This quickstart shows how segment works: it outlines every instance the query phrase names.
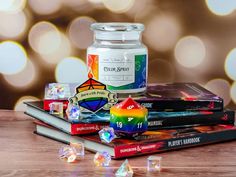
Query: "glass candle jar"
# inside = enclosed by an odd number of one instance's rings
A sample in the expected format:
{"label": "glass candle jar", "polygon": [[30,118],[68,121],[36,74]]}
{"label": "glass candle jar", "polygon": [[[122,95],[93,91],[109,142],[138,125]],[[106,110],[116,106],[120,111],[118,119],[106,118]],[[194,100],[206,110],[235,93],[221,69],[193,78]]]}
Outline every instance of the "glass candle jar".
{"label": "glass candle jar", "polygon": [[94,42],[87,50],[87,65],[89,69],[89,73],[96,79],[105,84],[106,84],[108,89],[117,93],[138,93],[146,91],[147,82],[147,78],[148,54],[146,46],[142,43],[141,38],[141,34],[144,29],[144,25],[136,23],[95,23],[91,25],[91,28],[94,32]]}

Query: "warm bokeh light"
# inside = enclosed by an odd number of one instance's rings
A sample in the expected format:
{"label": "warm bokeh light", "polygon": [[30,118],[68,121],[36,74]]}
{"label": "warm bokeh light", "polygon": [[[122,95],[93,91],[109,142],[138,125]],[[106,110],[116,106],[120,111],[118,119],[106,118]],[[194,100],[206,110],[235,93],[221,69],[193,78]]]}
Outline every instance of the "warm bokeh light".
{"label": "warm bokeh light", "polygon": [[62,4],[62,0],[28,0],[28,2],[33,11],[38,14],[43,15],[48,15],[56,12],[61,8]]}
{"label": "warm bokeh light", "polygon": [[176,45],[175,50],[175,56],[178,63],[185,67],[190,68],[196,67],[197,66],[201,64],[205,58],[206,54],[206,48],[202,40],[199,38],[195,36],[187,36],[185,37],[180,39]]}
{"label": "warm bokeh light", "polygon": [[236,104],[236,82],[234,82],[231,87],[230,93],[231,95],[231,97],[235,104]]}
{"label": "warm bokeh light", "polygon": [[210,81],[206,83],[205,88],[209,89],[211,91],[217,95],[224,99],[224,106],[227,106],[230,102],[231,101],[230,94],[230,84],[229,82],[225,80],[220,78],[215,78],[217,79],[210,80]]}
{"label": "warm bokeh light", "polygon": [[227,56],[225,62],[224,68],[226,73],[229,78],[231,78],[231,79],[236,81],[236,48],[235,48],[231,50]]}
{"label": "warm bokeh light", "polygon": [[236,1],[234,0],[207,0],[205,1],[207,5],[207,6],[212,13],[218,15],[223,16],[231,14],[235,9],[236,7]]}
{"label": "warm bokeh light", "polygon": [[27,26],[27,19],[25,13],[21,11],[14,13],[10,13],[0,12],[0,38],[5,39],[13,39],[18,38],[22,36],[26,30]]}
{"label": "warm bokeh light", "polygon": [[174,70],[175,70],[172,64],[166,60],[160,59],[154,59],[150,61],[149,60],[149,64],[148,68],[149,72],[148,82],[150,83],[154,83],[173,82],[174,80],[175,73]]}
{"label": "warm bokeh light", "polygon": [[20,98],[19,98],[16,103],[14,107],[14,110],[17,111],[25,111],[26,109],[26,104],[25,106],[24,102],[35,101],[39,101],[40,99],[36,97],[32,96],[24,96]]}
{"label": "warm bokeh light", "polygon": [[180,25],[178,21],[174,16],[168,15],[159,15],[154,17],[147,23],[146,28],[146,30],[144,32],[145,38],[148,45],[154,49],[158,51],[166,51],[172,49],[176,43],[179,38],[181,34],[181,29]]}
{"label": "warm bokeh light", "polygon": [[56,50],[49,54],[41,54],[41,58],[48,63],[52,64],[56,64],[64,58],[71,55],[72,51],[71,44],[68,38],[65,34],[61,33],[60,32],[61,40],[60,45]]}
{"label": "warm bokeh light", "polygon": [[85,62],[78,58],[74,57],[69,57],[64,59],[57,65],[55,75],[57,82],[66,83],[76,83],[80,84],[86,80],[87,78],[87,68]]}
{"label": "warm bokeh light", "polygon": [[19,12],[19,11],[23,10],[26,4],[26,0],[0,0],[0,11],[11,13]]}
{"label": "warm bokeh light", "polygon": [[51,23],[44,21],[43,21],[35,24],[30,30],[28,38],[30,46],[38,53],[40,54],[47,55],[51,54],[57,51],[59,48],[61,44],[61,36],[59,31],[56,26]]}
{"label": "warm bokeh light", "polygon": [[20,72],[16,74],[10,75],[4,75],[3,77],[7,82],[9,84],[14,87],[20,88],[24,88],[28,87],[33,84],[32,83],[36,81],[36,69],[31,60],[28,60],[27,63],[26,67]]}
{"label": "warm bokeh light", "polygon": [[83,16],[85,17],[79,17],[73,20],[69,26],[68,33],[70,39],[75,46],[80,49],[86,49],[92,43],[93,39],[93,33],[90,29],[90,25],[95,22],[95,20],[89,17]]}
{"label": "warm bokeh light", "polygon": [[87,0],[90,2],[95,4],[99,4],[102,3],[102,0]]}
{"label": "warm bokeh light", "polygon": [[18,43],[13,41],[5,41],[1,43],[0,44],[0,73],[7,74],[14,74],[18,73],[24,69],[27,63],[27,57],[25,49]]}
{"label": "warm bokeh light", "polygon": [[94,34],[90,29],[90,25],[95,22],[117,22],[142,23],[146,26],[142,36],[142,41],[148,49],[148,83],[185,82],[195,82],[205,86],[225,99],[226,108],[236,109],[236,104],[229,100],[236,97],[233,89],[229,88],[236,80],[236,58],[235,33],[236,26],[234,22],[236,15],[236,0],[208,0],[198,1],[180,0],[174,2],[170,0],[0,0],[0,109],[13,109],[16,100],[25,95],[30,95],[38,97],[43,96],[44,86],[51,82],[75,82],[80,83],[87,79],[87,68],[85,64],[87,47],[93,43]]}
{"label": "warm bokeh light", "polygon": [[122,13],[128,11],[134,4],[135,0],[103,0],[103,3],[106,8],[113,12],[118,13]]}

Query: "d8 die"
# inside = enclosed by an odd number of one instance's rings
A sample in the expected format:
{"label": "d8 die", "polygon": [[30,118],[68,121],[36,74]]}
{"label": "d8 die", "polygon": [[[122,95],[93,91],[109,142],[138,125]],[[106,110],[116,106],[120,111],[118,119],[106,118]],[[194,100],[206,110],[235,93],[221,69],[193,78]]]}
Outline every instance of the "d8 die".
{"label": "d8 die", "polygon": [[118,136],[130,137],[134,137],[146,131],[147,131],[148,121],[147,123],[148,111],[147,109],[136,102],[130,97],[128,98],[122,102],[117,104],[110,109],[110,127],[114,127],[113,128],[115,132]]}

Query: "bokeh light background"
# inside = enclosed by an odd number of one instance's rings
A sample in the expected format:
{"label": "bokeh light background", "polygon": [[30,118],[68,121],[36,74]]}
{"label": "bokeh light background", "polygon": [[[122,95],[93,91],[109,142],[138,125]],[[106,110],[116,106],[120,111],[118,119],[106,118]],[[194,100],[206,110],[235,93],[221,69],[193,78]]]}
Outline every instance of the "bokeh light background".
{"label": "bokeh light background", "polygon": [[93,35],[88,27],[94,22],[135,22],[144,23],[146,28],[143,34],[143,41],[149,49],[149,82],[197,82],[225,99],[225,106],[236,109],[236,0],[146,0],[0,0],[0,108],[7,109],[23,110],[22,102],[30,100],[38,100],[43,98],[45,84],[51,82],[82,82],[86,79],[87,71],[85,62],[86,54],[86,48],[92,43]]}

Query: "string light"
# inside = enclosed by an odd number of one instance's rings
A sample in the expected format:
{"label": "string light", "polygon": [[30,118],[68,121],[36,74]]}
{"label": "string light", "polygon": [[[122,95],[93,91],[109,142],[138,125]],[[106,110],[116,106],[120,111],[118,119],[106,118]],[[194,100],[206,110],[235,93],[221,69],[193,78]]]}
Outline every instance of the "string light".
{"label": "string light", "polygon": [[236,6],[236,1],[234,0],[205,0],[206,4],[209,9],[213,14],[221,16],[225,16],[230,14],[235,10]]}
{"label": "string light", "polygon": [[236,104],[236,82],[234,82],[231,87],[230,93],[231,95],[231,97],[235,104]]}
{"label": "string light", "polygon": [[60,36],[61,40],[60,44],[56,50],[51,52],[52,53],[46,54],[41,54],[41,58],[46,62],[52,64],[56,64],[64,58],[70,56],[72,53],[72,49],[71,44],[68,38],[64,33],[60,33]]}
{"label": "string light", "polygon": [[69,57],[64,59],[57,65],[55,75],[57,82],[66,83],[76,83],[80,84],[86,80],[87,80],[87,68],[85,62],[80,59],[76,57]]}
{"label": "string light", "polygon": [[236,48],[235,48],[231,50],[227,56],[225,61],[224,68],[226,73],[229,78],[231,78],[231,79],[236,81]]}
{"label": "string light", "polygon": [[26,67],[20,72],[16,74],[10,75],[4,75],[3,77],[7,82],[9,84],[14,87],[20,88],[24,88],[29,87],[32,83],[36,81],[36,71],[35,67],[30,59],[29,61],[28,59]]}
{"label": "string light", "polygon": [[205,58],[206,54],[206,49],[204,44],[202,40],[199,38],[195,36],[187,36],[182,38],[178,41],[178,42],[175,47],[175,57],[179,64],[180,64],[185,67],[190,68],[196,67],[197,66],[201,64]]}
{"label": "string light", "polygon": [[26,0],[0,0],[0,11],[10,13],[15,13],[20,11],[24,9],[26,4]]}
{"label": "string light", "polygon": [[21,11],[14,13],[10,13],[0,12],[0,38],[5,39],[17,39],[21,37],[26,31],[26,29],[28,25],[27,19],[25,13]]}
{"label": "string light", "polygon": [[224,99],[224,106],[227,106],[230,102],[231,101],[230,94],[230,84],[227,80],[219,78],[218,78],[210,80],[206,83],[205,87],[217,95]]}
{"label": "string light", "polygon": [[118,13],[123,13],[127,11],[134,5],[135,1],[136,0],[103,0],[103,3],[106,8],[113,12]]}
{"label": "string light", "polygon": [[146,26],[146,30],[144,31],[144,35],[148,45],[154,49],[158,51],[167,51],[173,48],[179,38],[181,34],[181,29],[180,25],[178,21],[174,16],[168,15],[163,15],[159,16],[156,16],[151,19],[147,24]]}
{"label": "string light", "polygon": [[36,23],[30,30],[28,38],[30,46],[31,46],[34,51],[40,54],[47,55],[51,54],[57,51],[59,48],[61,44],[61,36],[59,31],[55,25],[49,22],[43,21]]}
{"label": "string light", "polygon": [[90,25],[95,22],[95,20],[89,17],[83,16],[84,17],[79,17],[73,20],[69,26],[68,31],[69,38],[74,45],[78,48],[81,49],[85,49],[89,46],[90,46],[93,40],[93,33],[90,29]]}
{"label": "string light", "polygon": [[62,4],[62,0],[28,0],[28,2],[33,11],[37,13],[38,14],[43,15],[47,15],[52,14],[56,12],[61,9]]}
{"label": "string light", "polygon": [[5,41],[1,43],[0,44],[0,72],[4,74],[15,74],[20,72],[25,68],[27,61],[27,55],[25,50],[23,47],[23,46],[16,42],[12,41]]}

